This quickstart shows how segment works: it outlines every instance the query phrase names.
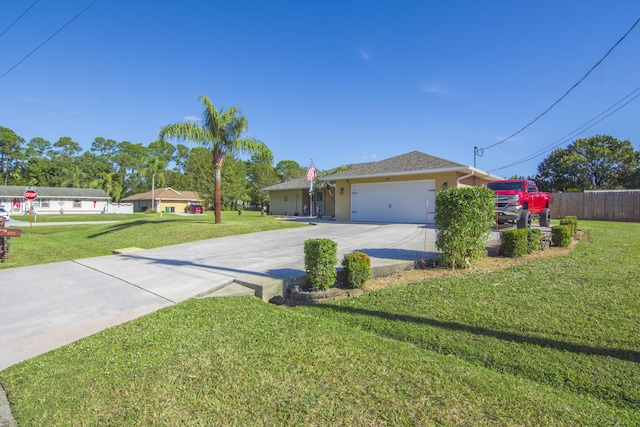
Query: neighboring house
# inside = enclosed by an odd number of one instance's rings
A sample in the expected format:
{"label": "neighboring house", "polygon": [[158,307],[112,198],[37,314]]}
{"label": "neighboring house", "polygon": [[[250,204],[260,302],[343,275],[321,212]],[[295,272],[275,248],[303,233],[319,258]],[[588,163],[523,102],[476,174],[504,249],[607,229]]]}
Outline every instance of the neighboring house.
{"label": "neighboring house", "polygon": [[110,196],[103,190],[99,189],[77,188],[37,187],[29,187],[36,189],[37,197],[34,201],[29,201],[24,198],[25,186],[0,186],[0,204],[13,214],[26,214],[32,206],[37,214],[82,213],[91,213],[114,212],[119,208],[114,205],[110,205]]}
{"label": "neighboring house", "polygon": [[132,195],[123,199],[123,202],[133,203],[134,212],[142,212],[153,209],[152,198],[155,198],[155,209],[159,212],[175,213],[176,212],[185,212],[186,207],[192,204],[199,204],[202,200],[196,192],[190,191],[178,191],[169,187],[165,188],[158,188],[153,191]]}
{"label": "neighboring house", "polygon": [[[417,151],[408,153],[380,161],[348,165],[317,179],[327,183],[322,197],[325,211],[330,210],[337,221],[367,222],[428,223],[434,222],[436,192],[448,188],[470,186],[483,186],[486,182],[501,178],[476,168],[436,157]],[[281,214],[283,203],[291,203],[291,198],[295,191],[301,192],[300,197],[304,197],[304,190],[296,186],[293,180],[263,189],[270,192],[271,213]],[[324,196],[325,191],[331,193],[336,199],[330,200]]]}

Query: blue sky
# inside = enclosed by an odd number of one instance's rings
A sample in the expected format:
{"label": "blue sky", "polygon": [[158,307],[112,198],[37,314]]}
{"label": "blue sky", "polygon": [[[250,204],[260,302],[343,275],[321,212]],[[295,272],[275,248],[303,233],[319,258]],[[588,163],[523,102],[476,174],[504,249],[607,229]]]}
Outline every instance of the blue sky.
{"label": "blue sky", "polygon": [[[199,94],[206,94],[219,109],[238,105],[249,121],[249,135],[260,139],[272,149],[276,161],[291,159],[306,167],[312,158],[320,170],[345,164],[379,160],[415,150],[473,166],[474,146],[489,147],[521,129],[564,94],[640,19],[640,4],[637,0],[579,1],[336,1],[218,1],[100,0],[0,80],[0,125],[11,129],[27,140],[40,136],[52,142],[67,135],[87,150],[96,136],[146,145],[156,139],[161,126],[202,115]],[[640,150],[640,98],[584,132],[571,138],[573,132],[640,87],[640,24],[575,90],[534,124],[506,142],[485,150],[476,167],[503,176],[536,174],[537,167],[555,145],[563,147],[575,139],[604,133],[630,142]],[[40,0],[0,38],[0,75],[4,74],[94,0]],[[36,0],[0,1],[0,29],[1,33]],[[542,150],[542,154],[519,165],[501,169]]]}

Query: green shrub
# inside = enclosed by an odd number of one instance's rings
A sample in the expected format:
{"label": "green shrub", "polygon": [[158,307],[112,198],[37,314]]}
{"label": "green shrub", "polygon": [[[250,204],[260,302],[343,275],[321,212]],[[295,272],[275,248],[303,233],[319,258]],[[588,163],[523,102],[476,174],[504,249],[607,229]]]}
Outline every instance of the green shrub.
{"label": "green shrub", "polygon": [[527,253],[528,253],[529,242],[528,238],[529,234],[528,229],[516,229],[514,230],[505,230],[500,233],[501,245],[500,244],[499,254],[503,256],[514,258],[520,257]]}
{"label": "green shrub", "polygon": [[576,235],[578,224],[578,217],[576,216],[564,216],[560,221],[560,225],[564,225],[569,227],[571,231],[571,235],[574,236]]}
{"label": "green shrub", "polygon": [[540,250],[541,248],[542,231],[537,228],[528,228],[527,231],[528,232],[527,237],[528,246],[527,247],[527,253],[531,254],[535,250]]}
{"label": "green shrub", "polygon": [[437,234],[436,241],[436,246],[442,253],[438,259],[441,265],[453,268],[459,267],[464,268],[468,267],[471,260],[482,257],[485,250],[486,238],[494,223],[495,195],[492,190],[484,187],[469,187],[467,188],[454,188],[447,190],[439,191],[436,196],[435,219],[435,226]]}
{"label": "green shrub", "polygon": [[572,236],[571,228],[566,225],[560,225],[552,227],[552,242],[554,246],[563,247],[567,247],[571,244]]}
{"label": "green shrub", "polygon": [[345,254],[342,262],[344,278],[346,285],[352,288],[361,288],[370,277],[371,265],[371,260],[367,254],[360,252],[354,252],[350,254]]}
{"label": "green shrub", "polygon": [[328,289],[335,284],[337,274],[335,266],[338,262],[337,255],[337,243],[329,239],[319,238],[306,240],[304,245],[305,263],[305,272],[311,289],[316,290],[324,290]]}

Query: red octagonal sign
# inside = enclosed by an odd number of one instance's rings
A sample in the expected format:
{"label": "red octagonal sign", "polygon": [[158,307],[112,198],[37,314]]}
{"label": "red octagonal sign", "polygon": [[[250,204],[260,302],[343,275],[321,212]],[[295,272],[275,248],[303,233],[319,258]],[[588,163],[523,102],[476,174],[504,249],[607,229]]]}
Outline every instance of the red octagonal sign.
{"label": "red octagonal sign", "polygon": [[24,191],[24,195],[25,199],[30,200],[34,200],[36,199],[38,195],[36,191],[31,189]]}

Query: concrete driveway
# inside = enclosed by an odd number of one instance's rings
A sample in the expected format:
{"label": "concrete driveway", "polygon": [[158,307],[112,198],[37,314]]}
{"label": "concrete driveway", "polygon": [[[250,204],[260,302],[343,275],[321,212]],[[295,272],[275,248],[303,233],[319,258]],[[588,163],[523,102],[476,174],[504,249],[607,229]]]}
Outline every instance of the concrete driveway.
{"label": "concrete driveway", "polygon": [[108,328],[191,298],[202,296],[256,295],[265,299],[282,292],[285,281],[304,276],[304,241],[311,238],[328,238],[337,241],[340,261],[344,254],[357,250],[370,254],[373,268],[403,269],[414,261],[435,256],[435,230],[420,225],[404,224],[361,224],[320,222],[311,226],[226,237],[141,251],[28,267],[0,270],[0,370],[17,363]]}

